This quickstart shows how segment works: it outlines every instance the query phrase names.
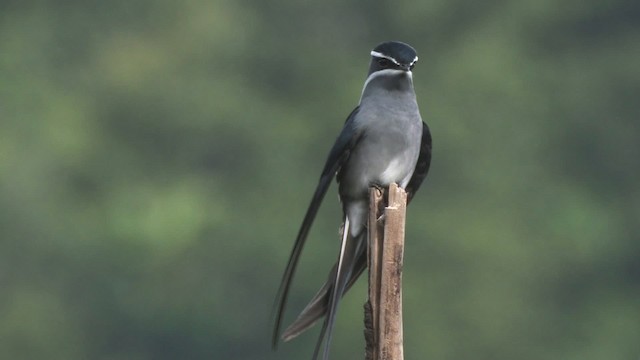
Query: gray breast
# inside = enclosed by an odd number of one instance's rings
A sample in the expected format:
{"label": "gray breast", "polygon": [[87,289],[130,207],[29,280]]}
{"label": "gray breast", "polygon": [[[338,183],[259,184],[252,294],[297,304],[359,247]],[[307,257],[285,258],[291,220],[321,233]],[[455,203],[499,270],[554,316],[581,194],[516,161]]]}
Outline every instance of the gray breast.
{"label": "gray breast", "polygon": [[381,90],[379,94],[371,93],[361,99],[360,110],[355,120],[357,125],[363,132],[363,137],[352,152],[348,161],[343,167],[341,176],[340,195],[352,198],[367,196],[368,188],[373,184],[386,186],[393,182],[405,186],[412,174],[418,157],[421,137],[422,124],[413,91],[387,91]]}

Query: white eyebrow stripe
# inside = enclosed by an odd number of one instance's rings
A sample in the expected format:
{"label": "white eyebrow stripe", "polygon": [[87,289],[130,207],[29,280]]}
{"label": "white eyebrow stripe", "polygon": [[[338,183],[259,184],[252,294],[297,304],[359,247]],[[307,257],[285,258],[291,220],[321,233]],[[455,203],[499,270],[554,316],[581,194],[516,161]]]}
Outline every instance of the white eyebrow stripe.
{"label": "white eyebrow stripe", "polygon": [[391,61],[397,65],[400,66],[400,63],[395,59],[391,57],[375,51],[371,51],[371,56],[377,57],[379,58],[383,58],[387,59]]}
{"label": "white eyebrow stripe", "polygon": [[[387,59],[400,66],[400,63],[395,59],[391,57],[375,51],[371,51],[371,56],[377,57],[379,58],[383,58]],[[418,60],[418,56],[417,56],[411,61],[410,66],[414,65]]]}

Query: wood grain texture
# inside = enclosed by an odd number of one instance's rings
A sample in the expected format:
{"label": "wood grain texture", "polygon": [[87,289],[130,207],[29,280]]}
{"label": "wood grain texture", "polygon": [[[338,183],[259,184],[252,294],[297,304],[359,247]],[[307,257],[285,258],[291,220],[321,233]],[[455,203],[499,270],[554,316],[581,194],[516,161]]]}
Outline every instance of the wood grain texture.
{"label": "wood grain texture", "polygon": [[402,273],[407,195],[404,190],[400,188],[395,184],[391,184],[387,192],[387,202],[384,195],[378,188],[371,188],[370,193],[369,238],[368,254],[369,276],[369,300],[365,306],[365,320],[366,360],[403,360],[402,300]]}

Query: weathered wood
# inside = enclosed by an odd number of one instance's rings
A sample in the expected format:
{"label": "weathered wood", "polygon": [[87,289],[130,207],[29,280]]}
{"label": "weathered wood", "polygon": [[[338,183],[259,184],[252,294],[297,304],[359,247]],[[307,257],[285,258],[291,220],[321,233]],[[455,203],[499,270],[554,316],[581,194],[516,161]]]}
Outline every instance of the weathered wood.
{"label": "weathered wood", "polygon": [[383,242],[384,229],[383,228],[383,221],[378,219],[381,217],[384,204],[383,200],[384,194],[380,189],[373,187],[370,190],[370,207],[369,211],[368,232],[367,262],[369,271],[369,299],[365,305],[365,333],[366,349],[365,360],[379,360],[377,346],[379,342],[378,334],[379,322],[380,280],[381,245]]}
{"label": "weathered wood", "polygon": [[382,247],[381,291],[380,295],[381,313],[379,323],[379,339],[381,339],[380,360],[403,360],[402,298],[402,277],[406,210],[407,196],[405,192],[395,184],[390,184],[388,205],[385,209],[384,243]]}
{"label": "weathered wood", "polygon": [[365,322],[366,360],[403,360],[402,306],[401,281],[402,275],[405,221],[407,196],[405,192],[395,184],[391,184],[388,190],[388,199],[384,207],[384,194],[378,189],[373,187],[370,191],[369,236],[368,253],[369,277],[369,299],[365,307]]}

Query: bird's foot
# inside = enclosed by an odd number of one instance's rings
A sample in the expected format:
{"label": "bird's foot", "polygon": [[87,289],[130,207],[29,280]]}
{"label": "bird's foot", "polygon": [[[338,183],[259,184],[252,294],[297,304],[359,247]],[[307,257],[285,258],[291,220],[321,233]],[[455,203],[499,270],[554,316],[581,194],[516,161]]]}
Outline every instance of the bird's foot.
{"label": "bird's foot", "polygon": [[373,183],[369,186],[376,188],[378,191],[383,192],[386,190],[386,187],[383,186],[379,184]]}
{"label": "bird's foot", "polygon": [[376,189],[376,191],[380,197],[381,196],[384,195],[387,188],[379,184],[373,183],[371,183],[369,188],[372,189]]}

